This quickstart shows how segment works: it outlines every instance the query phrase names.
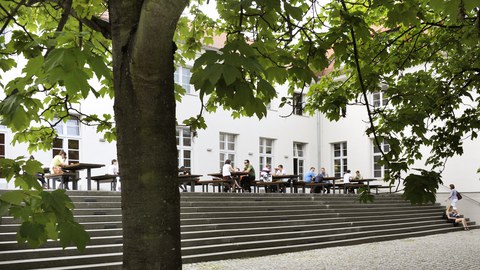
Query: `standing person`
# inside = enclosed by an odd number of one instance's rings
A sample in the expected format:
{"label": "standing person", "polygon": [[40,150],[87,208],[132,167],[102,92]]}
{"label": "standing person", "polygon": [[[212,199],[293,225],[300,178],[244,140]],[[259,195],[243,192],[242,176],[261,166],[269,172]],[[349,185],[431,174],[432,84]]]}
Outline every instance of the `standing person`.
{"label": "standing person", "polygon": [[248,159],[247,158],[244,162],[244,168],[243,172],[245,172],[249,174],[247,175],[242,177],[240,181],[240,184],[243,190],[246,191],[251,192],[250,181],[254,181],[255,179],[255,171],[253,167],[250,163]]}
{"label": "standing person", "polygon": [[[120,181],[119,183],[120,179],[119,175],[118,162],[116,159],[112,159],[111,162],[111,163],[107,168],[107,174],[110,175],[117,175],[117,176],[114,181],[115,181],[113,185],[114,190],[117,190],[117,189],[117,185],[120,191],[120,185],[119,187]],[[118,182],[118,186],[117,184]]]}
{"label": "standing person", "polygon": [[348,187],[350,184],[350,180],[354,179],[353,178],[353,177],[350,170],[347,170],[343,177],[343,180],[346,190],[348,190],[348,193],[354,193],[354,189],[352,188],[348,188]]}
{"label": "standing person", "polygon": [[231,165],[231,160],[227,159],[224,164],[222,168],[222,174],[223,180],[229,181],[230,186],[225,186],[224,188],[224,192],[228,192],[231,187],[232,190],[230,191],[234,192],[237,188],[241,188],[240,187],[235,179],[233,179],[231,174],[235,171],[233,167]]}
{"label": "standing person", "polygon": [[455,217],[459,217],[458,208],[457,210],[458,195],[457,197],[458,192],[455,188],[454,184],[450,184],[449,186],[451,190],[449,195],[448,200],[450,200],[450,204],[451,206],[453,211],[452,211],[455,215]]}
{"label": "standing person", "polygon": [[[66,166],[68,164],[67,161],[67,157],[66,153],[62,150],[59,150],[59,152],[52,160],[50,164],[50,173],[53,174],[63,174],[63,172],[62,167]],[[64,188],[68,190],[68,176],[62,176],[61,179],[61,186],[58,188]]]}

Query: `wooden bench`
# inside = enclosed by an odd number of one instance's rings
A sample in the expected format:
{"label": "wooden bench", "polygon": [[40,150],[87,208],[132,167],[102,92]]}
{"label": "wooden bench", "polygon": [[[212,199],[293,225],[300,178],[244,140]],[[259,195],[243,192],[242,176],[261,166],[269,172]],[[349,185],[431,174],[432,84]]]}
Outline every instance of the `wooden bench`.
{"label": "wooden bench", "polygon": [[222,186],[224,190],[224,188],[229,187],[231,191],[230,185],[231,187],[231,181],[224,180],[219,178],[219,179],[197,181],[196,184],[202,186],[202,192],[208,192],[209,188],[208,190],[209,185],[212,185],[213,187],[213,192],[215,192],[215,186],[218,186],[218,192],[222,192]]}
{"label": "wooden bench", "polygon": [[255,180],[254,186],[253,184],[255,194],[256,193],[260,193],[260,187],[265,187],[266,192],[268,191],[267,186],[268,188],[272,187],[276,187],[277,192],[278,191],[282,190],[283,187],[285,183],[281,181],[272,182],[256,181]]}
{"label": "wooden bench", "polygon": [[77,174],[72,172],[63,172],[65,173],[57,174],[47,174],[44,176],[47,180],[47,183],[49,187],[50,185],[50,179],[52,179],[52,185],[53,189],[56,189],[56,180],[61,182],[61,185],[58,187],[62,186],[60,187],[64,188],[62,184],[62,178],[64,177],[68,178],[68,181],[72,182],[72,188],[73,190],[77,190],[78,188],[77,181],[78,183],[79,178],[77,178]]}
{"label": "wooden bench", "polygon": [[100,190],[100,183],[103,182],[110,182],[111,190],[111,191],[115,191],[116,189],[116,179],[118,176],[119,175],[114,175],[106,174],[104,175],[92,176],[91,179],[97,182],[97,190]]}
{"label": "wooden bench", "polygon": [[391,191],[393,186],[389,185],[390,186],[378,185],[370,185],[370,189],[374,188],[376,190],[376,194],[379,194],[379,189],[389,189],[389,193],[392,193],[392,191]]}
{"label": "wooden bench", "polygon": [[[308,186],[308,188],[313,189],[316,187],[320,187],[323,191],[323,188],[330,185],[331,186],[333,185],[329,183],[325,183],[311,182],[307,183],[303,182],[303,193],[305,193],[305,190]],[[314,191],[310,192],[313,193],[313,192]],[[298,183],[297,185],[299,185]]]}

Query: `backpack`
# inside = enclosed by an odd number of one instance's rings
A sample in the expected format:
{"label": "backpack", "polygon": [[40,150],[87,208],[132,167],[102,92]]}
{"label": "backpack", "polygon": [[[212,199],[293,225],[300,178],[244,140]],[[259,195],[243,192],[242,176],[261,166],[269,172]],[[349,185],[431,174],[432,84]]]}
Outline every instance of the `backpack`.
{"label": "backpack", "polygon": [[462,195],[457,191],[457,199],[460,200],[462,199]]}

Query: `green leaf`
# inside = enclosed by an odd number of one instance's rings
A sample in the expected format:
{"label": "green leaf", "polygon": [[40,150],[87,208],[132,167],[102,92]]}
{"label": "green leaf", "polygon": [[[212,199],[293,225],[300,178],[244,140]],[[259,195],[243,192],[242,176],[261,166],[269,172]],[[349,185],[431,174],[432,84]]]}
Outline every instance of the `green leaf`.
{"label": "green leaf", "polygon": [[303,15],[304,15],[302,10],[300,7],[296,7],[291,5],[287,2],[285,0],[284,5],[284,7],[287,14],[291,16],[295,19],[300,21],[301,20],[302,20]]}
{"label": "green leaf", "polygon": [[14,190],[5,193],[0,196],[0,200],[1,200],[10,204],[16,205],[20,205],[28,196],[28,195],[25,191],[21,190]]}
{"label": "green leaf", "polygon": [[236,80],[241,78],[242,76],[242,74],[237,68],[230,65],[225,65],[224,64],[222,73],[226,84],[228,86],[234,83]]}
{"label": "green leaf", "polygon": [[58,225],[59,232],[59,236],[62,247],[66,247],[73,243],[77,248],[81,251],[85,250],[86,244],[91,240],[88,234],[83,227],[83,226],[77,223],[70,222],[66,222]]}

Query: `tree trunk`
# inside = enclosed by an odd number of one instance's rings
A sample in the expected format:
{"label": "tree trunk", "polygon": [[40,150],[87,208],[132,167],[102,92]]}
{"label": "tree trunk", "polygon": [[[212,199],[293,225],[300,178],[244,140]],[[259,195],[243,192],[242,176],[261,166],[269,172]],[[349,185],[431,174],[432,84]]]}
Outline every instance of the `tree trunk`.
{"label": "tree trunk", "polygon": [[142,1],[117,0],[108,2],[112,28],[113,62],[115,101],[114,106],[117,131],[117,146],[119,165],[122,183],[123,241],[123,269],[181,269],[180,230],[180,199],[177,176],[177,155],[175,131],[176,125],[174,89],[173,36],[177,22],[188,1],[184,0],[146,0]]}

